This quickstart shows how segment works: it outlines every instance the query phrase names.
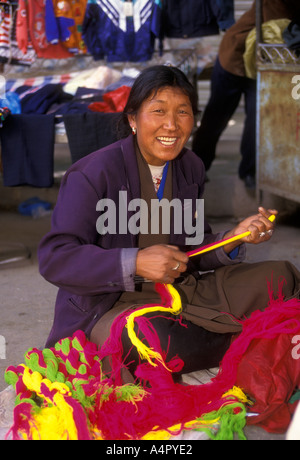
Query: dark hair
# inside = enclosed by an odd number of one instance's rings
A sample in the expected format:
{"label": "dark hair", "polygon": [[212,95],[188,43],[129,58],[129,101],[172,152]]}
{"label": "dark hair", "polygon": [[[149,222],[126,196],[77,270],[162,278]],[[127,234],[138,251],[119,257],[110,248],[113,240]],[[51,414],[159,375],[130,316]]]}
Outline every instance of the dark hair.
{"label": "dark hair", "polygon": [[141,72],[133,84],[128,100],[118,124],[118,137],[121,138],[128,136],[131,132],[131,130],[127,116],[136,114],[144,101],[154,92],[154,94],[161,89],[167,87],[174,87],[179,88],[189,97],[194,115],[196,115],[198,111],[198,97],[197,92],[184,73],[179,69],[175,67],[164,65],[156,65],[147,68]]}

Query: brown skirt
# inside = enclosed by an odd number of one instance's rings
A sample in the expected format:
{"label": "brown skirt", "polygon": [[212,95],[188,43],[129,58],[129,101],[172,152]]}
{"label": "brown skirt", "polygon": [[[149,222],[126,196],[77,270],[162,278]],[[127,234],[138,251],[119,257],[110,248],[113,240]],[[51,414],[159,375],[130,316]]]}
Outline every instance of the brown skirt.
{"label": "brown skirt", "polygon": [[[221,267],[212,272],[202,274],[199,280],[191,275],[187,276],[183,282],[174,285],[181,297],[182,303],[182,317],[186,320],[209,331],[217,333],[239,333],[241,329],[241,324],[235,320],[247,317],[255,310],[264,310],[268,305],[271,293],[276,297],[281,283],[282,291],[286,299],[299,295],[300,289],[300,273],[291,263],[284,261],[268,261],[250,264],[244,263]],[[130,292],[124,292],[114,307],[101,318],[94,327],[89,338],[100,347],[108,337],[110,332],[110,328],[115,318],[126,310],[150,303],[159,302],[160,298],[154,287],[153,283],[142,283],[140,291]]]}

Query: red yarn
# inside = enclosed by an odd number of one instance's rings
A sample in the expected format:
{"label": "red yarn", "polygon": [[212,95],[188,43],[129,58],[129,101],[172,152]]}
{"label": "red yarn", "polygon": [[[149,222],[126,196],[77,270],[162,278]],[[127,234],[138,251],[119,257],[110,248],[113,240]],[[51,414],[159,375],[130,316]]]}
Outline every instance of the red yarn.
{"label": "red yarn", "polygon": [[296,298],[285,300],[282,292],[283,280],[279,285],[278,297],[276,300],[273,295],[272,284],[268,284],[270,297],[269,306],[263,311],[256,310],[250,318],[243,321],[243,331],[233,343],[223,359],[217,376],[214,380],[214,384],[223,385],[230,387],[234,384],[239,387],[256,402],[250,410],[259,414],[258,416],[249,418],[248,423],[260,425],[267,431],[281,433],[286,431],[295,407],[289,403],[290,396],[300,384],[300,361],[292,358],[292,339],[295,335],[300,334],[300,301]]}
{"label": "red yarn", "polygon": [[[139,365],[136,371],[136,377],[146,382],[151,391],[149,398],[151,410],[148,415],[152,421],[156,416],[162,418],[160,426],[168,427],[174,418],[183,422],[220,408],[224,403],[223,394],[234,386],[238,386],[257,401],[264,400],[266,404],[260,403],[259,410],[260,416],[251,418],[250,423],[258,423],[265,428],[272,431],[283,431],[287,428],[293,408],[287,401],[294,390],[300,383],[300,360],[296,363],[291,359],[282,354],[284,349],[277,349],[277,354],[261,355],[261,345],[267,341],[270,345],[270,350],[275,349],[279,337],[285,337],[285,343],[289,344],[292,350],[291,339],[295,334],[300,334],[300,302],[297,298],[284,301],[282,291],[283,281],[279,283],[278,298],[274,299],[271,282],[269,286],[269,293],[270,297],[269,306],[263,311],[256,310],[250,318],[238,321],[243,325],[242,333],[237,337],[223,358],[218,375],[209,384],[198,386],[183,386],[174,383],[170,372],[162,366],[154,367],[146,363]],[[289,417],[280,420],[280,426],[270,422],[270,415],[268,409],[272,403],[265,396],[261,397],[257,392],[263,389],[255,383],[263,365],[273,380],[280,379],[281,370],[279,365],[274,369],[274,358],[280,363],[290,363],[282,367],[284,373],[290,376],[286,381],[286,386],[281,390],[286,396],[277,401],[276,408],[286,406]],[[126,312],[114,322],[110,337],[102,349],[101,353],[112,357],[112,365],[117,374],[122,366],[122,347],[120,338],[128,313]],[[163,355],[158,337],[150,322],[144,316],[136,319],[141,331],[149,344]],[[167,363],[168,368],[179,369],[182,363],[179,356]],[[251,410],[255,412],[259,409],[255,404]],[[172,413],[172,420],[168,418],[168,413]],[[146,410],[144,403],[140,410]],[[265,384],[265,394],[269,390]],[[169,300],[164,295],[166,303]]]}
{"label": "red yarn", "polygon": [[[155,367],[146,362],[139,364],[136,371],[136,376],[144,385],[126,386],[122,380],[121,371],[124,366],[122,343],[121,339],[128,312],[121,314],[113,323],[109,337],[98,353],[95,345],[89,342],[82,332],[78,331],[72,338],[63,340],[57,344],[54,351],[64,359],[63,373],[68,371],[73,391],[72,397],[66,394],[65,401],[73,408],[73,416],[79,439],[88,439],[92,436],[109,440],[140,439],[154,430],[172,430],[171,435],[179,434],[186,423],[237,401],[235,396],[223,397],[225,393],[238,386],[255,401],[252,411],[258,412],[259,416],[250,418],[250,423],[256,423],[271,431],[285,431],[294,408],[289,402],[290,396],[300,383],[300,360],[295,360],[292,354],[292,339],[296,334],[300,334],[300,301],[296,299],[283,300],[282,283],[279,287],[278,299],[274,299],[272,285],[269,286],[270,298],[269,306],[263,311],[255,311],[249,319],[241,321],[242,331],[223,358],[218,375],[209,384],[184,386],[174,382],[171,371],[179,371],[182,367],[183,363],[180,357],[173,357],[165,366],[159,361]],[[21,403],[15,407],[14,416],[15,420],[11,432],[15,440],[20,438],[19,432],[30,433],[30,420],[34,423],[32,416],[32,409],[35,404],[31,394],[20,380],[17,370],[21,373],[25,369],[21,366],[11,370],[16,376],[16,386]],[[136,317],[136,322],[148,345],[166,359],[166,350],[162,350],[157,332],[146,316]],[[33,350],[27,355],[28,363],[34,365],[33,358],[37,357],[42,372],[51,371],[52,367],[51,354],[52,350],[43,351],[43,356]],[[102,374],[100,359],[110,359],[112,373],[106,377]],[[43,381],[40,388],[51,400],[52,390]],[[77,383],[82,381],[82,398],[76,399]],[[170,300],[167,293],[162,291],[163,301],[167,305]],[[131,389],[135,396],[131,397]]]}

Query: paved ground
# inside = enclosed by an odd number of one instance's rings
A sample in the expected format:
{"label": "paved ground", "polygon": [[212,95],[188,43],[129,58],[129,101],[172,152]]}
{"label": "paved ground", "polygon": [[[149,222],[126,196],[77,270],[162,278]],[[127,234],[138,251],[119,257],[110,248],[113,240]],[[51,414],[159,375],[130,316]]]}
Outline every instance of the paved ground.
{"label": "paved ground", "polygon": [[[57,290],[43,279],[39,274],[37,262],[37,247],[40,240],[50,227],[50,216],[45,217],[35,220],[30,217],[23,216],[12,210],[5,210],[0,208],[0,262],[6,257],[17,255],[26,257],[21,261],[9,264],[0,264],[1,320],[0,327],[0,391],[6,387],[3,377],[6,367],[11,364],[15,365],[23,362],[23,354],[30,347],[43,347],[52,322],[54,304]],[[249,215],[257,209],[257,203],[254,196],[246,191],[243,184],[237,177],[236,171],[239,159],[237,138],[233,135],[223,139],[219,146],[217,158],[210,172],[205,197],[205,211],[210,220],[213,228],[217,230],[231,227],[239,218]],[[292,203],[282,203],[280,200],[281,214],[278,220],[277,229],[271,241],[258,247],[249,247],[248,260],[253,261],[269,259],[288,259],[300,269],[300,248],[299,244],[300,226],[299,207]],[[280,436],[269,436],[263,430],[250,429],[249,439],[280,439]],[[7,207],[9,193],[11,193],[11,201],[16,200],[16,194],[21,198],[21,191],[6,190],[2,196]],[[51,200],[55,196],[56,190],[52,190]],[[5,339],[5,347],[1,349],[3,338]],[[28,249],[32,256],[26,258]],[[34,195],[38,194],[39,190],[34,190]],[[31,190],[26,190],[27,197]]]}

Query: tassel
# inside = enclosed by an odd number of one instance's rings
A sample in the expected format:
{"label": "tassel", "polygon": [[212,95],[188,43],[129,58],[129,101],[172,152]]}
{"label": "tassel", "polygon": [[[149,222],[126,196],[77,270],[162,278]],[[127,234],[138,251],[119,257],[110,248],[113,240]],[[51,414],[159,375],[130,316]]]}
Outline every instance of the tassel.
{"label": "tassel", "polygon": [[137,318],[146,314],[158,311],[171,313],[174,315],[178,315],[182,309],[181,299],[176,289],[171,284],[163,285],[157,284],[156,288],[160,294],[166,306],[160,305],[152,305],[136,310],[128,316],[126,326],[128,330],[128,335],[132,343],[136,348],[141,358],[146,360],[153,366],[158,365],[152,361],[155,359],[165,366],[164,360],[160,353],[148,347],[138,339],[134,331],[134,322]]}

